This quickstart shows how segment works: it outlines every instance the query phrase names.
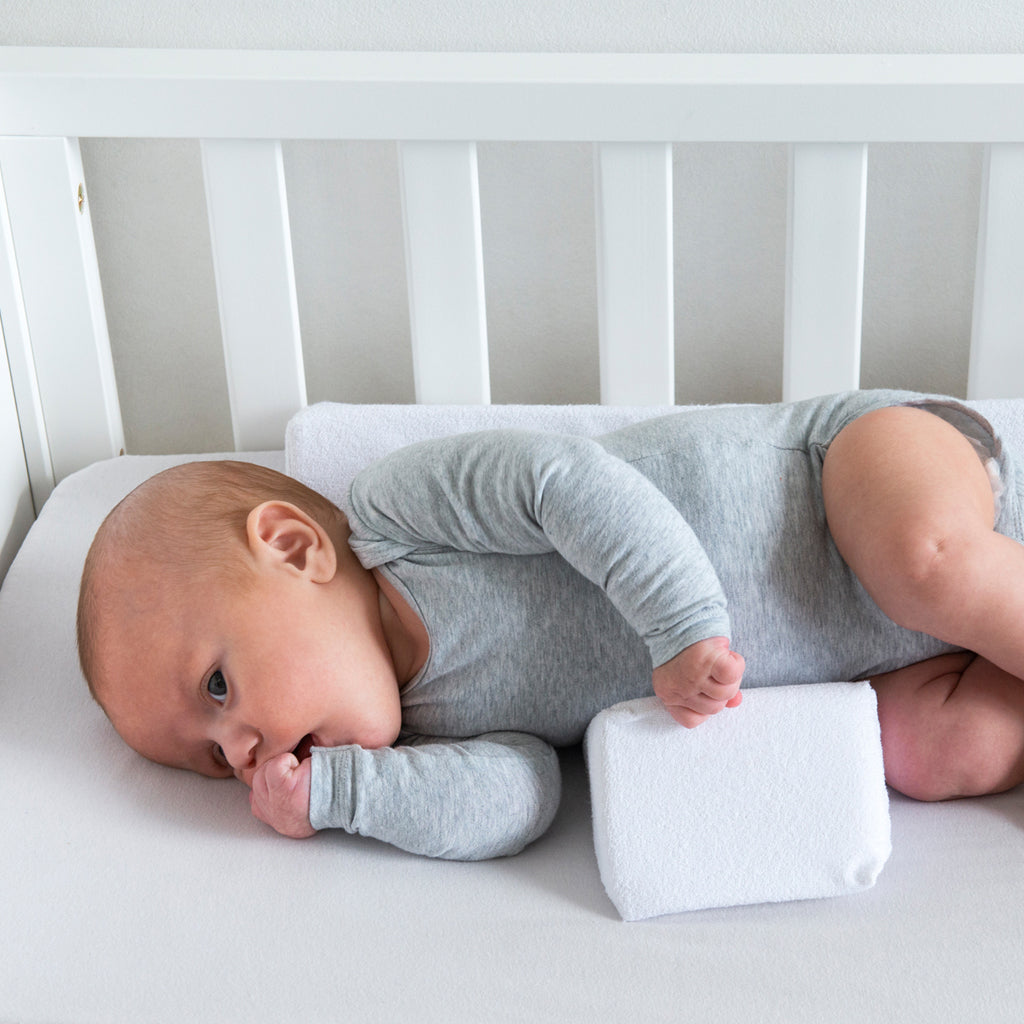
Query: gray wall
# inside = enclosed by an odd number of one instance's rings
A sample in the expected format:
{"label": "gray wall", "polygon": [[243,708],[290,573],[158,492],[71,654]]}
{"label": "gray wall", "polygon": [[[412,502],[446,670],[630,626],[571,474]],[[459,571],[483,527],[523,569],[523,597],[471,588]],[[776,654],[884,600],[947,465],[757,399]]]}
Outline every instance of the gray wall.
{"label": "gray wall", "polygon": [[[940,0],[772,3],[767,0],[520,0],[509,2],[310,0],[258,4],[241,0],[203,4],[201,19],[179,0],[149,0],[131,12],[111,0],[6,0],[0,8],[0,42],[7,44],[358,49],[675,51],[1016,52],[1024,51],[1024,19],[1018,0]],[[116,367],[130,451],[143,452],[222,450],[231,446],[198,148],[195,144],[94,140],[83,145]],[[479,148],[493,399],[500,403],[598,400],[591,160],[588,147],[485,145]],[[675,156],[677,400],[773,401],[780,396],[786,200],[786,150],[780,146],[678,146]],[[412,401],[413,397],[395,154],[391,145],[288,144],[285,156],[310,400]],[[885,146],[870,150],[863,382],[964,394],[982,154],[977,146]]]}

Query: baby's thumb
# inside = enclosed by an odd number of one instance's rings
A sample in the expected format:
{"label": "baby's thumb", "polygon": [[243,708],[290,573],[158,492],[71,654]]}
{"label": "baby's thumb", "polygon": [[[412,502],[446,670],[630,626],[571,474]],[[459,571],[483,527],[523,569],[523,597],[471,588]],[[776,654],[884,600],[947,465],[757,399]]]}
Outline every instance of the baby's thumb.
{"label": "baby's thumb", "polygon": [[745,669],[745,659],[737,652],[730,650],[724,650],[715,661],[711,674],[713,679],[720,684],[738,686],[742,680]]}
{"label": "baby's thumb", "polygon": [[267,784],[272,788],[286,782],[297,768],[299,763],[296,757],[291,752],[286,752],[269,759],[262,767],[265,773]]}

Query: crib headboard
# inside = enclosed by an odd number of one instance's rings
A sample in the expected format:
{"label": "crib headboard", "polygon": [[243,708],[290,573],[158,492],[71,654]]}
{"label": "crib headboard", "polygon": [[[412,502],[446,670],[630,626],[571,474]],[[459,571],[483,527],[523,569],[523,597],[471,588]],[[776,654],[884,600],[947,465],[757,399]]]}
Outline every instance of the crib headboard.
{"label": "crib headboard", "polygon": [[909,56],[367,53],[0,48],[0,319],[11,378],[0,373],[0,572],[57,480],[85,464],[120,452],[123,436],[78,140],[83,137],[200,139],[235,445],[239,449],[280,448],[284,423],[306,400],[281,146],[288,139],[389,139],[398,143],[416,399],[421,402],[489,402],[484,282],[475,143],[485,141],[580,141],[594,143],[601,402],[629,404],[673,402],[672,144],[701,141],[791,143],[783,396],[793,398],[858,386],[868,144],[874,142],[974,142],[986,145],[968,390],[971,397],[1024,396],[1024,291],[1018,281],[1024,246],[1024,55]]}

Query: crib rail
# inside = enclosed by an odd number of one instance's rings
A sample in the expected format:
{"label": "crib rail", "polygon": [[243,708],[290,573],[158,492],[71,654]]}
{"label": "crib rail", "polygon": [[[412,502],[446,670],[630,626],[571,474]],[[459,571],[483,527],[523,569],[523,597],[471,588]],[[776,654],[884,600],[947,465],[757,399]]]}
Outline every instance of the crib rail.
{"label": "crib rail", "polygon": [[1022,55],[600,54],[364,53],[34,48],[0,48],[0,94],[5,134],[120,137],[463,140],[610,141],[946,141],[1019,142],[1024,76]]}
{"label": "crib rail", "polygon": [[285,419],[306,400],[280,142],[284,139],[386,139],[398,142],[417,401],[485,403],[489,398],[484,280],[475,143],[488,140],[583,141],[594,143],[601,401],[634,404],[673,402],[672,144],[693,141],[769,141],[791,143],[784,395],[793,398],[858,386],[868,145],[873,142],[979,142],[987,145],[969,386],[971,396],[1024,395],[1024,288],[1024,56],[373,54],[0,48],[0,168],[5,214],[0,260],[0,310],[28,469],[37,506],[58,478],[88,462],[117,452],[123,444],[77,142],[87,136],[200,139],[235,438],[239,449],[279,446]]}

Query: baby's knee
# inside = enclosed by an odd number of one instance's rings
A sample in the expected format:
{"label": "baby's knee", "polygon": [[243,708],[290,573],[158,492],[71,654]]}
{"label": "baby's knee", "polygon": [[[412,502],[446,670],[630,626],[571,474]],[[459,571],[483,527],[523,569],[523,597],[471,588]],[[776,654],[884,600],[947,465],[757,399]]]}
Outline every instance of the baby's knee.
{"label": "baby's knee", "polygon": [[964,612],[961,603],[965,582],[973,578],[975,567],[982,563],[984,546],[990,542],[992,534],[979,531],[969,524],[946,518],[924,514],[895,525],[883,556],[888,569],[889,582],[884,597],[880,597],[879,602],[886,614],[904,628],[932,633],[951,611]]}
{"label": "baby's knee", "polygon": [[917,752],[915,762],[901,779],[894,780],[890,785],[909,796],[924,801],[936,801],[987,795],[1003,792],[1017,785],[1021,780],[1016,768],[1020,753],[1018,748],[995,742],[977,734],[951,744],[940,744]]}
{"label": "baby's knee", "polygon": [[[940,672],[923,685],[887,686],[883,676],[876,688],[887,784],[900,792],[917,800],[934,801],[1002,792],[1024,782],[1024,719],[1021,696],[1024,684],[984,662],[979,670]],[[942,659],[933,659],[934,664],[946,668]]]}

